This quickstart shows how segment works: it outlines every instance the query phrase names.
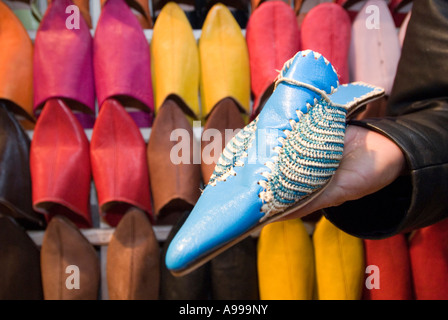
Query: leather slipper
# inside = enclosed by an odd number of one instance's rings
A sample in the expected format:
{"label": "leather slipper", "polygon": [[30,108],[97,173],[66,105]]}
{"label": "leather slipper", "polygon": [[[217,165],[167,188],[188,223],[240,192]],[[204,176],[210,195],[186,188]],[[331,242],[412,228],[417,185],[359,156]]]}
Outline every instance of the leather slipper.
{"label": "leather slipper", "polygon": [[[296,210],[318,195],[325,189],[339,165],[343,149],[346,121],[363,105],[382,96],[385,90],[362,83],[352,83],[339,86],[337,74],[328,60],[318,53],[309,50],[299,52],[292,58],[286,62],[276,81],[276,88],[257,118],[237,133],[225,147],[210,179],[189,217],[171,243],[166,256],[167,267],[176,275],[185,274],[216,256],[266,225]],[[316,130],[327,134],[311,134],[313,137],[301,137],[302,133]],[[319,150],[309,149],[309,139],[323,147]],[[324,172],[310,164],[315,163],[325,167]],[[328,121],[322,122],[322,114],[328,112]],[[332,138],[337,135],[338,143]]]}
{"label": "leather slipper", "polygon": [[69,108],[61,99],[50,99],[46,103],[37,121],[30,147],[30,169],[32,184],[32,194],[33,206],[36,211],[45,215],[48,222],[56,215],[63,215],[81,228],[89,228],[93,226],[90,208],[91,168],[89,150],[89,142],[83,128]]}
{"label": "leather slipper", "polygon": [[109,300],[157,300],[159,293],[160,271],[159,263],[160,255],[159,244],[157,240],[150,221],[145,213],[137,209],[131,209],[123,217],[116,228],[108,245],[106,270]]}
{"label": "leather slipper", "polygon": [[315,271],[314,250],[310,235],[301,219],[292,219],[283,221],[274,222],[262,228],[258,240],[258,248],[257,258],[260,295],[260,300],[312,300],[314,296],[315,276]]}
{"label": "leather slipper", "polygon": [[2,173],[0,176],[0,205],[2,208],[2,214],[7,215],[13,218],[23,227],[27,229],[41,229],[45,227],[45,220],[42,215],[34,211],[32,201],[32,189],[30,167],[30,141],[29,137],[13,114],[7,110],[4,102],[0,102],[0,165],[2,169]]}
{"label": "leather slipper", "polygon": [[149,177],[146,155],[146,144],[139,129],[131,117],[116,99],[107,99],[103,104],[93,129],[90,145],[90,155],[93,179],[95,184],[101,217],[112,227],[116,227],[127,211],[132,207],[136,207],[145,212],[148,218],[152,219],[152,210]]}
{"label": "leather slipper", "polygon": [[39,249],[27,234],[24,228],[19,225],[10,217],[0,215],[0,261],[2,261],[0,268],[0,300],[43,300],[43,295],[40,262],[40,254]]}
{"label": "leather slipper", "polygon": [[283,1],[268,1],[262,3],[251,15],[247,24],[246,34],[246,38],[249,55],[251,86],[251,90],[254,97],[254,102],[252,108],[251,119],[254,119],[259,113],[267,99],[272,93],[274,86],[274,81],[284,62],[292,57],[295,53],[299,51],[301,46],[300,32],[293,9]]}
{"label": "leather slipper", "polygon": [[167,99],[161,107],[153,125],[147,148],[147,158],[153,199],[154,211],[157,223],[170,225],[175,224],[185,210],[191,210],[200,196],[201,176],[200,160],[193,153],[201,150],[196,139],[191,125],[180,107],[175,100]]}
{"label": "leather slipper", "polygon": [[364,240],[365,256],[365,261],[366,267],[371,269],[366,270],[366,284],[363,288],[363,300],[413,300],[412,276],[407,235],[399,234],[388,238],[375,240],[367,239]]}
{"label": "leather slipper", "polygon": [[236,21],[227,7],[222,4],[218,3],[211,8],[206,17],[199,42],[199,52],[201,68],[201,78],[200,87],[202,114],[202,118],[207,118],[214,106],[222,99],[228,97],[232,97],[237,103],[242,113],[249,114],[250,110],[250,72],[248,51],[246,42],[241,29]]}
{"label": "leather slipper", "polygon": [[448,300],[448,294],[448,218],[427,227],[416,230],[411,236],[410,240],[409,249],[410,260],[411,264],[414,293],[415,300]]}
{"label": "leather slipper", "polygon": [[67,219],[60,216],[55,216],[49,223],[43,238],[41,250],[41,260],[42,280],[44,296],[45,300],[97,300],[99,296],[100,278],[100,266],[98,254],[95,249],[88,241],[76,226]]}
{"label": "leather slipper", "polygon": [[66,25],[67,13],[65,12],[67,7],[74,4],[71,0],[53,0],[50,4],[45,13],[36,34],[34,45],[34,55],[33,62],[34,72],[33,76],[34,86],[34,112],[38,118],[46,102],[51,99],[62,99],[76,116],[84,128],[92,128],[95,115],[95,91],[92,58],[93,51],[92,38],[89,27],[84,19],[80,19],[79,28],[69,29]]}
{"label": "leather slipper", "polygon": [[124,0],[107,0],[104,4],[96,27],[93,42],[93,62],[96,90],[99,110],[107,99],[113,98],[119,101],[125,108],[139,127],[148,127],[152,126],[154,105],[151,72],[151,57],[149,43],[137,18]]}
{"label": "leather slipper", "polygon": [[198,46],[190,24],[184,12],[179,5],[173,2],[169,2],[163,8],[160,13],[154,26],[153,35],[151,43],[152,63],[155,104],[155,109],[157,113],[167,98],[178,99],[178,104],[189,117],[193,118],[200,118],[199,101],[199,80],[200,72]]}
{"label": "leather slipper", "polygon": [[0,100],[6,102],[6,107],[16,115],[21,117],[31,123],[31,128],[35,121],[33,110],[33,44],[27,32],[15,14],[4,2],[0,2],[0,42],[2,46],[0,53]]}
{"label": "leather slipper", "polygon": [[348,59],[351,35],[351,22],[347,12],[342,6],[334,3],[322,3],[312,8],[305,17],[301,25],[301,34],[302,48],[312,50],[320,53],[330,61],[338,74],[340,84],[345,84],[350,82],[349,75],[349,63]]}
{"label": "leather slipper", "polygon": [[364,281],[365,264],[364,255],[364,248],[362,239],[354,237],[340,230],[323,216],[316,226],[312,237],[315,254],[316,278],[316,290],[318,300],[361,300]]}

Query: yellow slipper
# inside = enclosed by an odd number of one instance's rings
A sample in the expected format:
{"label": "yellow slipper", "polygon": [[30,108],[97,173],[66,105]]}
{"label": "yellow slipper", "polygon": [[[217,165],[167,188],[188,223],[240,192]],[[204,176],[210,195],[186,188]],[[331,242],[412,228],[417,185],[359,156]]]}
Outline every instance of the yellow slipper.
{"label": "yellow slipper", "polygon": [[33,47],[32,42],[27,32],[21,22],[9,7],[5,3],[0,1],[0,41],[2,48],[0,51],[0,99],[8,101],[7,108],[15,114],[19,115],[28,120],[34,121],[33,112]]}
{"label": "yellow slipper", "polygon": [[183,108],[187,115],[197,117],[199,114],[199,56],[197,44],[190,24],[184,12],[179,5],[173,2],[169,2],[162,9],[157,19],[153,29],[153,36],[151,45],[153,69],[153,82],[155,98],[156,114],[167,97],[173,95],[178,97],[180,101],[179,105]]}
{"label": "yellow slipper", "polygon": [[242,112],[249,113],[250,105],[250,80],[249,59],[247,45],[241,29],[234,17],[227,7],[220,3],[213,6],[208,13],[204,22],[200,39],[199,40],[199,49],[201,68],[201,87],[200,85],[202,113],[203,118],[207,117],[211,110],[221,99],[228,97],[234,98]]}
{"label": "yellow slipper", "polygon": [[270,223],[261,230],[258,243],[258,267],[259,289],[260,299],[265,300],[311,300],[313,297],[313,291],[315,283],[314,255],[311,238],[301,219],[295,219]]}
{"label": "yellow slipper", "polygon": [[313,242],[315,254],[317,292],[317,298],[320,300],[357,300],[361,299],[365,268],[364,264],[364,249],[362,240],[352,236],[340,230],[323,216],[316,225],[313,235]]}

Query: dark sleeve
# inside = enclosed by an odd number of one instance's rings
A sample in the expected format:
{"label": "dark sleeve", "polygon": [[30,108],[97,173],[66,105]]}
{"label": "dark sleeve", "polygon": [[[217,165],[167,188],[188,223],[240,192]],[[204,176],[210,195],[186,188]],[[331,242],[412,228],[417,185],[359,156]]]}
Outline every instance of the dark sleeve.
{"label": "dark sleeve", "polygon": [[364,238],[384,238],[398,233],[407,232],[432,224],[448,217],[448,62],[448,3],[441,0],[414,1],[412,17],[409,23],[407,33],[394,84],[388,103],[387,116],[350,122],[350,124],[364,127],[384,135],[396,143],[402,150],[407,162],[407,172],[391,184],[380,191],[355,201],[349,201],[340,206],[324,209],[324,215],[341,229],[353,235]]}

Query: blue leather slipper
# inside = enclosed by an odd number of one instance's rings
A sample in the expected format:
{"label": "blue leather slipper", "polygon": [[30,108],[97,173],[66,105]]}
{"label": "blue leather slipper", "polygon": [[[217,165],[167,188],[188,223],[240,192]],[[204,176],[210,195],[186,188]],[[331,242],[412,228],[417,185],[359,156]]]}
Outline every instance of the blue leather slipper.
{"label": "blue leather slipper", "polygon": [[275,90],[258,116],[242,130],[233,137],[221,154],[213,174],[190,215],[173,239],[167,251],[165,259],[167,268],[175,275],[181,276],[193,270],[264,226],[298,209],[313,199],[325,188],[337,169],[343,154],[346,123],[347,119],[362,106],[384,95],[384,89],[359,82],[339,85],[337,73],[328,60],[319,53],[307,50],[299,52],[285,63],[276,80]]}

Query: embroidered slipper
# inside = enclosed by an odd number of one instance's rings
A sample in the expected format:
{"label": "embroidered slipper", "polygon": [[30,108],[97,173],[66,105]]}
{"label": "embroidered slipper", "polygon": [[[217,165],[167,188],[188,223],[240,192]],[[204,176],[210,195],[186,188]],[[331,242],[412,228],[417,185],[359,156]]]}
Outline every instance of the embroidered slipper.
{"label": "embroidered slipper", "polygon": [[362,83],[352,83],[339,86],[337,74],[327,59],[318,53],[309,50],[300,52],[286,62],[276,81],[276,88],[258,117],[237,134],[227,145],[223,152],[212,176],[188,219],[174,238],[167,253],[165,263],[174,274],[181,275],[187,273],[243,239],[263,226],[298,209],[315,198],[328,184],[338,167],[343,153],[346,119],[361,106],[383,95],[385,90]]}

